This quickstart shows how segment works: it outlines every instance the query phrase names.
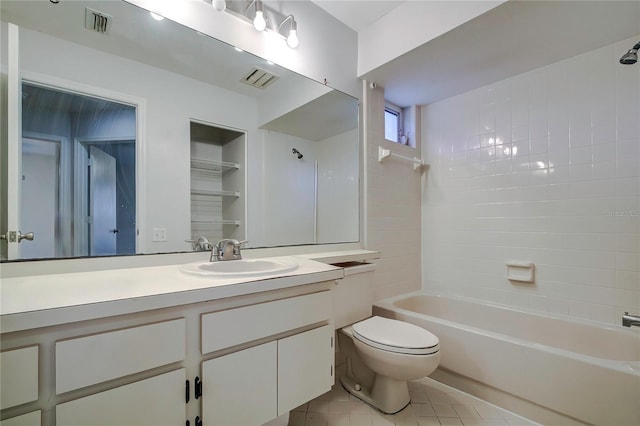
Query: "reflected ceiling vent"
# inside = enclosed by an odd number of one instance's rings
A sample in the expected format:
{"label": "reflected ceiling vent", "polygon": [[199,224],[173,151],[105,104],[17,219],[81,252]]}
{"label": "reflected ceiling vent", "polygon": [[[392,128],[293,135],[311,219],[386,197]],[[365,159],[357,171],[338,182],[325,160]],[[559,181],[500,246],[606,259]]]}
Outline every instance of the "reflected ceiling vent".
{"label": "reflected ceiling vent", "polygon": [[107,34],[109,31],[111,25],[112,17],[106,14],[93,10],[89,8],[86,8],[85,17],[85,28],[102,34]]}
{"label": "reflected ceiling vent", "polygon": [[254,67],[250,72],[245,75],[240,81],[251,86],[261,89],[265,89],[279,79],[279,77],[271,73],[256,67]]}

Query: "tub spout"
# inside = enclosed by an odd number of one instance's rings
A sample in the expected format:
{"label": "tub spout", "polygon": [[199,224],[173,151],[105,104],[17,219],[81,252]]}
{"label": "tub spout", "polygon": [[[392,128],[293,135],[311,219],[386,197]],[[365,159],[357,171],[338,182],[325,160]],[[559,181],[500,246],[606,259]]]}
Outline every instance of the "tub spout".
{"label": "tub spout", "polygon": [[636,326],[640,326],[640,316],[636,315],[630,314],[626,311],[622,317],[622,325],[626,327]]}

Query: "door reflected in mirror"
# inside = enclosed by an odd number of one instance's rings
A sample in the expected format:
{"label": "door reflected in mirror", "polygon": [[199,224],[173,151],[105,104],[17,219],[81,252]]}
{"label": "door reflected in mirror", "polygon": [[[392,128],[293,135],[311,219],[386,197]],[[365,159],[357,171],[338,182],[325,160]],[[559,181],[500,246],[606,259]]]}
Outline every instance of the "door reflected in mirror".
{"label": "door reflected in mirror", "polygon": [[30,84],[25,82],[22,86],[22,141],[21,145],[22,167],[19,214],[22,228],[34,232],[34,240],[20,243],[20,259],[132,254],[136,252],[136,135],[135,107],[122,103]]}

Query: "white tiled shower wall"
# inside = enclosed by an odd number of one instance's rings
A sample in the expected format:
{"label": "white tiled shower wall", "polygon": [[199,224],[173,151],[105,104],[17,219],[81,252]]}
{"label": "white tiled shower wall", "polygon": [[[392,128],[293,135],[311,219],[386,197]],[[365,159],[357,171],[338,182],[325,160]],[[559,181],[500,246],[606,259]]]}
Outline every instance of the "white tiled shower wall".
{"label": "white tiled shower wall", "polygon": [[[423,188],[422,203],[422,288],[515,306],[619,324],[623,311],[640,312],[640,65],[620,65],[618,58],[640,40],[638,36],[424,107],[422,114],[423,158],[431,166]],[[510,283],[505,277],[507,259],[535,261],[535,284]]]}

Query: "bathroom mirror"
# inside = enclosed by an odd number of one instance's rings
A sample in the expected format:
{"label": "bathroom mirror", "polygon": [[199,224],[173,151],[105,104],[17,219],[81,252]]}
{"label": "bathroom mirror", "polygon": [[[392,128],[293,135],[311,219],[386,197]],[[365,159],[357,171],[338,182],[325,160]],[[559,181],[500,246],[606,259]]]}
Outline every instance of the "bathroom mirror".
{"label": "bathroom mirror", "polygon": [[[359,240],[359,173],[358,100],[212,38],[123,1],[2,1],[0,13],[2,24],[2,65],[4,96],[2,147],[4,158],[15,153],[3,166],[2,187],[1,260],[35,259],[130,254],[185,252],[206,247],[193,242],[202,236],[214,241],[220,238],[248,239],[247,248],[354,242]],[[20,65],[10,59],[16,50]]]}

